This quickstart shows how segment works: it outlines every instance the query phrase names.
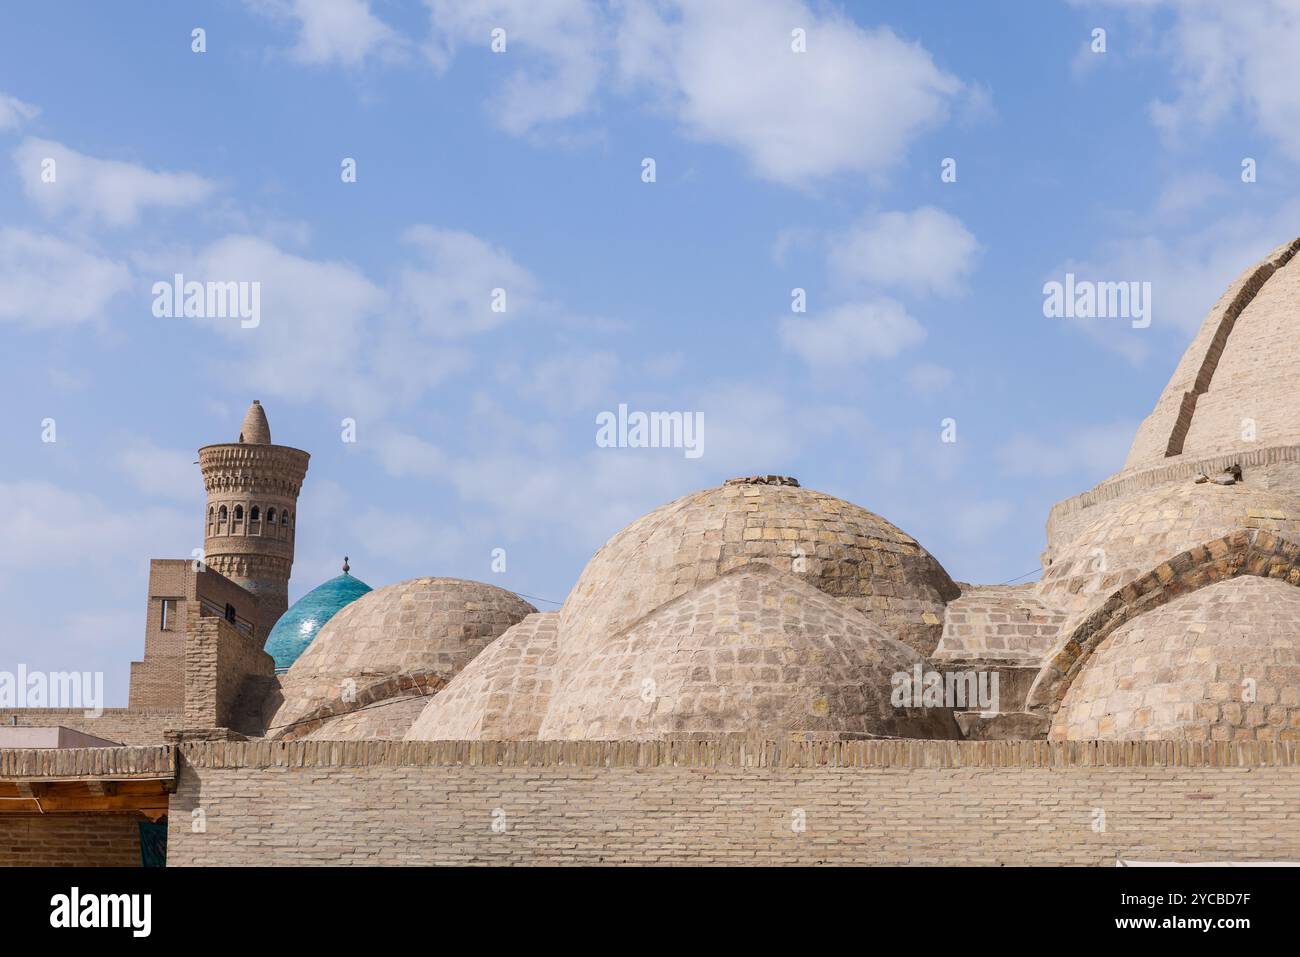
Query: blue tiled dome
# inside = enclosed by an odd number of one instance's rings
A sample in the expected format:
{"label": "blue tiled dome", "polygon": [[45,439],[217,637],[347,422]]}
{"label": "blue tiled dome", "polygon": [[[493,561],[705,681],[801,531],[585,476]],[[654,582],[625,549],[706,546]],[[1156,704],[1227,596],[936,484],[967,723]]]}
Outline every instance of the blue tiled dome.
{"label": "blue tiled dome", "polygon": [[344,573],[320,585],[302,597],[281,616],[272,629],[265,644],[265,651],[274,658],[277,674],[287,670],[311,643],[321,628],[340,610],[358,598],[372,590],[370,586],[349,574],[345,562]]}

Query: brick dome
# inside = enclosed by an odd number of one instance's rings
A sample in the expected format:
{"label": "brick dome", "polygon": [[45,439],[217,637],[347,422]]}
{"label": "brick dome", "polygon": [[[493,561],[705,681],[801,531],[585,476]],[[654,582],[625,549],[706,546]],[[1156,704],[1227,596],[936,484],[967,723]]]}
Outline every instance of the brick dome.
{"label": "brick dome", "polygon": [[280,701],[268,725],[268,734],[277,734],[322,706],[336,707],[340,697],[399,675],[437,675],[446,680],[456,674],[492,640],[537,609],[514,594],[492,585],[459,579],[428,577],[408,580],[371,591],[335,613],[281,679]]}
{"label": "brick dome", "polygon": [[1052,722],[1050,737],[1059,740],[1133,740],[1137,739],[1230,740],[1300,740],[1300,588],[1279,579],[1245,576],[1231,578],[1181,596],[1121,626],[1098,646],[1068,690]]}
{"label": "brick dome", "polygon": [[539,727],[547,710],[554,683],[552,669],[555,661],[558,612],[532,614],[510,628],[479,654],[441,691],[430,700],[406,735],[408,740],[536,740]]}
{"label": "brick dome", "polygon": [[735,568],[678,597],[579,656],[565,654],[553,668],[555,689],[537,735],[543,739],[641,739],[704,733],[755,733],[775,737],[794,736],[956,738],[961,735],[948,708],[897,708],[890,702],[894,674],[907,673],[924,660],[915,650],[889,636],[862,613],[794,576],[755,562]]}
{"label": "brick dome", "polygon": [[791,479],[770,476],[733,480],[721,486],[698,491],[654,510],[613,536],[588,563],[561,609],[560,644],[562,655],[589,650],[651,611],[728,571],[749,564],[763,564],[793,574],[823,592],[862,611],[886,633],[929,655],[941,636],[944,605],[960,592],[939,563],[911,537],[878,515],[833,496],[800,486]]}

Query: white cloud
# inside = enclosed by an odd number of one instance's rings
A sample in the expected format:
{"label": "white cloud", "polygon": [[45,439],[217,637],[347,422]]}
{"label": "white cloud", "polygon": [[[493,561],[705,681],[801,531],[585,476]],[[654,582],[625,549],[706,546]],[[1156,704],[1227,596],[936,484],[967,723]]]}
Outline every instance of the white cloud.
{"label": "white cloud", "polygon": [[[403,238],[421,254],[424,263],[402,269],[400,277],[399,292],[404,308],[419,320],[424,331],[439,336],[454,338],[488,331],[516,318],[529,316],[537,304],[538,283],[529,271],[519,265],[504,251],[466,232],[423,225],[410,228]],[[493,310],[495,289],[504,290],[504,311]]]}
{"label": "white cloud", "polygon": [[90,494],[72,491],[45,481],[0,482],[0,501],[6,502],[5,545],[0,550],[0,566],[15,569],[40,568],[46,575],[64,569],[94,564],[120,569],[140,560],[140,555],[187,557],[192,547],[200,547],[202,528],[197,514],[169,507],[119,508]]}
{"label": "white cloud", "polygon": [[1013,434],[997,451],[996,455],[1004,473],[1013,477],[1054,477],[1077,473],[1105,475],[1122,467],[1139,422],[1124,420],[1112,423],[1066,431],[1052,438],[1040,438],[1024,433]]}
{"label": "white cloud", "polygon": [[[864,29],[844,15],[795,0],[714,0],[708,3],[616,2],[608,10],[583,0],[486,0],[473,4],[449,0],[428,0],[432,29],[425,53],[438,70],[447,70],[462,46],[486,51],[493,28],[506,30],[507,54],[498,58],[512,71],[493,96],[491,107],[498,125],[515,136],[596,110],[612,70],[626,96],[648,92],[690,137],[738,149],[761,177],[797,186],[839,172],[879,174],[901,162],[910,144],[925,131],[946,121],[956,98],[969,93],[973,104],[985,108],[984,95],[939,68],[928,51],[885,28]],[[807,53],[792,52],[792,29],[807,31]]]}
{"label": "white cloud", "polygon": [[299,30],[297,42],[290,52],[292,58],[302,63],[317,64],[338,63],[352,68],[372,56],[388,59],[400,58],[406,43],[394,30],[374,15],[367,0],[244,0],[250,8],[266,16],[295,22]]}
{"label": "white cloud", "polygon": [[148,496],[168,498],[197,504],[202,502],[204,491],[195,451],[162,449],[145,439],[137,439],[129,444],[117,455],[116,465],[133,483],[139,491]]}
{"label": "white cloud", "polygon": [[1220,177],[1205,172],[1193,172],[1175,176],[1167,182],[1156,201],[1155,213],[1162,218],[1176,218],[1198,209],[1207,203],[1228,193],[1229,189],[1228,184]]}
{"label": "white cloud", "polygon": [[1292,0],[1261,0],[1248,4],[1209,0],[1106,0],[1106,5],[1118,6],[1148,27],[1153,11],[1167,15],[1170,22],[1157,25],[1157,48],[1171,63],[1176,91],[1171,98],[1154,100],[1150,105],[1151,120],[1171,142],[1182,142],[1189,133],[1202,132],[1225,120],[1246,116],[1265,134],[1275,139],[1291,158],[1300,161],[1300,85],[1288,80],[1294,73],[1295,50],[1300,49],[1300,7]]}
{"label": "white cloud", "polygon": [[1151,331],[1165,330],[1183,336],[1199,327],[1206,315],[1234,278],[1276,246],[1294,237],[1300,214],[1300,201],[1290,201],[1262,216],[1251,213],[1234,213],[1195,229],[1173,228],[1165,232],[1126,236],[1105,243],[1085,259],[1070,259],[1057,266],[1044,280],[1062,281],[1066,272],[1073,272],[1079,280],[1151,282],[1151,326],[1147,329],[1133,329],[1128,319],[1044,320],[1069,322],[1104,345],[1138,362],[1149,353]]}
{"label": "white cloud", "polygon": [[359,413],[370,408],[384,395],[384,385],[360,377],[361,362],[376,334],[374,320],[387,302],[386,294],[355,267],[345,262],[312,260],[283,251],[263,238],[229,235],[195,255],[153,261],[159,281],[169,281],[174,271],[183,273],[189,281],[260,282],[260,325],[244,329],[238,320],[208,319],[161,319],[157,322],[191,323],[196,331],[213,328],[243,346],[244,358],[222,371],[268,393],[304,399],[328,398]]}
{"label": "white cloud", "polygon": [[541,124],[565,120],[590,109],[603,71],[601,56],[605,28],[599,8],[586,0],[478,0],[472,4],[453,0],[425,0],[431,15],[431,38],[424,51],[436,68],[446,72],[462,45],[487,51],[494,28],[504,29],[507,47],[499,62],[513,70],[493,95],[490,108],[498,125],[511,134],[525,134]]}
{"label": "white cloud", "polygon": [[[761,177],[795,185],[840,172],[879,174],[901,162],[909,146],[922,132],[946,121],[955,98],[966,89],[961,81],[940,69],[921,44],[905,41],[887,28],[863,29],[836,11],[818,12],[799,0],[719,0],[707,3],[669,3],[626,6],[617,41],[621,74],[628,83],[649,83],[690,136],[740,149]],[[807,53],[791,52],[791,31],[799,27],[807,32]]]}
{"label": "white cloud", "polygon": [[580,350],[541,359],[528,371],[520,386],[520,392],[526,397],[540,402],[552,411],[563,414],[570,414],[586,410],[597,412],[597,403],[607,399],[619,367],[618,357],[607,351],[584,351]]}
{"label": "white cloud", "polygon": [[[416,257],[397,267],[389,282],[374,281],[351,263],[313,259],[283,250],[263,237],[231,234],[198,251],[157,251],[138,257],[136,272],[152,282],[171,282],[173,274],[182,273],[187,281],[258,282],[260,291],[260,324],[245,329],[237,319],[161,319],[153,321],[186,324],[201,336],[214,331],[238,345],[243,358],[222,368],[222,375],[269,395],[324,402],[345,415],[356,417],[363,432],[379,414],[415,402],[443,381],[472,367],[474,355],[459,342],[487,333],[510,321],[563,320],[557,306],[541,298],[539,281],[505,251],[465,232],[417,225],[403,235]],[[505,312],[493,311],[493,289],[505,290]]]}
{"label": "white cloud", "polygon": [[447,469],[447,458],[437,446],[417,436],[400,432],[390,431],[379,435],[374,444],[377,458],[387,474],[398,478],[411,477],[436,477]]}
{"label": "white cloud", "polygon": [[[133,225],[143,210],[150,208],[181,208],[201,203],[212,194],[215,185],[197,174],[160,172],[126,162],[99,159],[80,153],[54,141],[28,137],[12,151],[12,159],[25,195],[50,218],[71,214],[115,226]],[[54,180],[46,183],[44,171],[48,160],[54,160]]]}
{"label": "white cloud", "polygon": [[1007,523],[1016,510],[1011,502],[999,499],[957,503],[950,510],[950,521],[956,538],[961,542],[968,543],[985,540],[996,530]]}
{"label": "white cloud", "polygon": [[907,374],[907,381],[911,389],[921,395],[930,396],[937,394],[947,389],[953,382],[955,377],[952,370],[934,363],[922,362],[913,367]]}
{"label": "white cloud", "polygon": [[832,241],[829,261],[832,269],[841,279],[897,287],[917,293],[957,294],[973,268],[980,247],[973,234],[955,217],[935,207],[923,207],[909,212],[899,211],[880,213]]}
{"label": "white cloud", "polygon": [[40,112],[38,107],[24,102],[12,96],[0,93],[0,131],[17,128],[22,122],[34,118]]}
{"label": "white cloud", "polygon": [[896,300],[881,298],[874,301],[844,304],[831,310],[825,315],[782,319],[780,327],[780,337],[785,348],[799,355],[810,364],[816,366],[843,366],[878,358],[893,358],[906,349],[920,343],[927,336],[924,329]]}
{"label": "white cloud", "polygon": [[34,326],[70,324],[101,318],[108,302],[131,286],[131,275],[126,266],[58,238],[15,228],[2,228],[0,232],[0,321],[14,321]]}

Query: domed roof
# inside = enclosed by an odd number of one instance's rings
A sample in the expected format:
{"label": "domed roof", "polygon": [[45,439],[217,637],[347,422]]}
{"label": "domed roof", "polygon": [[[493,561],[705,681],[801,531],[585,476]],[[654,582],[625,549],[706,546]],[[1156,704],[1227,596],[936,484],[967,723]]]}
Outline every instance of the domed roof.
{"label": "domed roof", "polygon": [[406,740],[536,740],[554,685],[552,670],[556,657],[556,642],[559,614],[551,612],[532,614],[495,639],[444,688],[432,698],[407,733]]}
{"label": "domed roof", "polygon": [[1067,691],[1051,725],[1050,738],[1058,740],[1134,740],[1138,739],[1231,740],[1300,740],[1300,588],[1280,579],[1244,576],[1227,579],[1176,598],[1117,628],[1093,653]]}
{"label": "domed roof", "polygon": [[1247,452],[1265,447],[1300,443],[1300,376],[1296,369],[1297,340],[1296,327],[1300,312],[1300,245],[1300,238],[1283,244],[1238,276],[1210,311],[1149,416],[1141,424],[1126,462],[1125,473],[1233,452]]}
{"label": "domed roof", "polygon": [[580,647],[592,648],[658,607],[737,567],[757,563],[792,573],[822,591],[861,610],[888,633],[928,655],[941,636],[944,605],[960,592],[939,563],[911,537],[879,516],[841,499],[799,486],[794,480],[770,476],[729,481],[722,486],[695,492],[650,512],[612,537],[589,562],[561,609],[561,647],[563,656]]}
{"label": "domed roof", "polygon": [[1262,528],[1300,543],[1300,498],[1251,484],[1249,472],[1243,484],[1221,485],[1187,479],[1140,492],[1118,502],[1104,504],[1102,514],[1060,550],[1042,576],[1036,591],[1043,600],[1077,616],[1159,563],[1190,548],[1224,536],[1236,530]]}
{"label": "domed roof", "polygon": [[408,580],[370,591],[335,613],[282,678],[279,706],[268,722],[268,733],[275,733],[346,693],[359,692],[370,685],[398,675],[435,674],[448,679],[459,671],[491,641],[536,609],[512,593],[485,583],[449,578],[428,577]]}
{"label": "domed roof", "polygon": [[312,642],[322,627],[339,611],[358,598],[372,590],[370,586],[351,575],[346,571],[342,574],[321,584],[303,596],[280,617],[272,629],[265,644],[265,651],[274,658],[277,674],[286,671]]}
{"label": "domed roof", "polygon": [[894,674],[911,672],[924,659],[910,647],[890,637],[863,614],[793,575],[756,563],[733,569],[670,602],[580,657],[566,655],[555,671],[557,685],[538,733],[541,739],[642,739],[696,733],[753,733],[783,736],[804,734],[858,737],[959,738],[953,713],[947,708],[895,707],[891,702]]}
{"label": "domed roof", "polygon": [[253,400],[244,418],[240,431],[239,442],[247,444],[260,444],[267,445],[271,444],[271,436],[268,419],[259,400]]}

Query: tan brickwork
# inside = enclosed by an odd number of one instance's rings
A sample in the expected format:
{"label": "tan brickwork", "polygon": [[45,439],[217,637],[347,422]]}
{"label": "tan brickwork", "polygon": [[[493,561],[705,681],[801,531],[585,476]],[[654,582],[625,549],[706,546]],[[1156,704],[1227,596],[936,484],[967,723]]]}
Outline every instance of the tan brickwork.
{"label": "tan brickwork", "polygon": [[536,738],[555,686],[553,670],[557,654],[558,612],[531,614],[493,641],[459,673],[447,687],[432,698],[406,734],[413,740],[458,739],[510,740]]}
{"label": "tan brickwork", "polygon": [[1037,596],[1035,583],[1015,586],[965,586],[960,597],[947,605],[942,639],[933,656],[936,661],[978,659],[1003,662],[1038,662],[1053,647],[1065,613],[1045,603]]}
{"label": "tan brickwork", "polygon": [[953,738],[960,736],[950,710],[940,707],[896,707],[891,703],[892,677],[925,664],[918,652],[893,638],[855,608],[838,601],[798,577],[762,564],[742,565],[660,607],[624,631],[613,634],[581,656],[560,656],[554,668],[556,687],[537,735],[544,739],[654,738],[672,734],[727,733],[786,734],[821,733],[888,737]]}
{"label": "tan brickwork", "polygon": [[881,517],[836,497],[795,485],[738,481],[688,495],[651,512],[612,537],[588,563],[561,609],[561,657],[582,654],[660,606],[736,567],[752,563],[765,564],[800,577],[819,589],[861,610],[889,634],[928,656],[941,636],[944,604],[960,593],[938,562],[911,537]]}
{"label": "tan brickwork", "polygon": [[1098,738],[1133,739],[1251,740],[1300,740],[1300,588],[1284,581],[1247,576],[1222,581],[1180,597],[1123,625],[1103,641],[1067,694],[1053,722],[1051,737],[1083,740]]}
{"label": "tan brickwork", "polygon": [[142,864],[138,824],[145,818],[135,813],[59,814],[24,814],[0,813],[0,867],[138,867]]}
{"label": "tan brickwork", "polygon": [[270,430],[260,404],[255,400],[244,421],[240,442],[205,446],[199,450],[199,463],[207,493],[205,524],[205,563],[259,598],[259,618],[256,633],[263,642],[288,605],[287,588],[293,563],[297,516],[297,499],[311,458],[306,451],[270,444]]}
{"label": "tan brickwork", "polygon": [[[172,820],[185,821],[196,806],[205,810],[206,834],[176,826],[169,835],[169,864],[711,864],[1114,865],[1117,858],[1192,861],[1300,860],[1300,770],[1294,745],[1238,749],[1231,746],[926,742],[750,743],[726,740],[688,743],[309,743],[186,746],[186,765],[171,806]],[[1105,812],[1105,830],[1094,830],[1098,810]]]}
{"label": "tan brickwork", "polygon": [[[1286,324],[1294,315],[1295,252],[1300,248],[1300,239],[1276,247],[1264,260],[1242,272],[1210,310],[1148,418],[1140,426],[1124,470],[1131,471],[1159,464],[1164,457],[1222,452],[1241,444],[1241,418],[1249,413],[1233,407],[1245,397],[1237,390],[1249,381],[1267,378],[1266,371],[1291,367],[1297,359],[1294,332],[1278,334],[1278,323]],[[1256,407],[1270,424],[1267,434],[1282,437],[1291,445],[1300,440],[1295,424],[1298,419],[1289,387],[1255,390],[1255,396],[1272,404]],[[1242,370],[1252,375],[1242,379]]]}

